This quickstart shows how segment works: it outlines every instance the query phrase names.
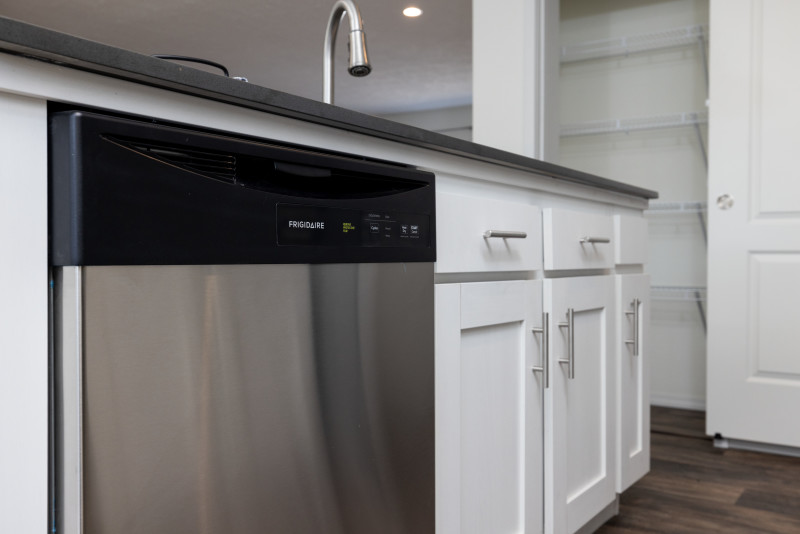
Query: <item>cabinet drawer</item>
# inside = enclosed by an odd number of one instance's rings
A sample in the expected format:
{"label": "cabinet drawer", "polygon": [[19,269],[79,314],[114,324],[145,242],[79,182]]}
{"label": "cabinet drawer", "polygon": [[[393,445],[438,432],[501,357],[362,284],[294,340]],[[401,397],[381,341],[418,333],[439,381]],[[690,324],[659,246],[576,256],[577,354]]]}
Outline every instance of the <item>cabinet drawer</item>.
{"label": "cabinet drawer", "polygon": [[647,221],[642,217],[637,217],[621,215],[614,215],[614,222],[615,250],[615,263],[619,265],[626,264],[645,264],[647,257]]}
{"label": "cabinet drawer", "polygon": [[612,217],[569,210],[549,208],[543,210],[544,238],[544,270],[612,268],[614,264],[615,239],[613,229]]}
{"label": "cabinet drawer", "polygon": [[[469,196],[437,192],[437,257],[436,272],[525,271],[541,269],[542,250],[541,245],[541,210],[535,206],[511,202],[490,200]],[[517,233],[526,237],[486,237],[486,231]]]}

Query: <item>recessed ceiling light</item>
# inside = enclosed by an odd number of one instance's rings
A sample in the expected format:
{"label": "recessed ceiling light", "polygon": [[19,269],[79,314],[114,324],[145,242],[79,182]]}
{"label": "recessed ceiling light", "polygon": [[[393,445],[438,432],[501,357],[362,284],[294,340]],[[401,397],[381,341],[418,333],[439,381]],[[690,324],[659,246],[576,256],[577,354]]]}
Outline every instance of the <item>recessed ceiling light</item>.
{"label": "recessed ceiling light", "polygon": [[419,8],[415,7],[408,7],[403,10],[403,14],[407,17],[417,17],[421,15],[423,11]]}

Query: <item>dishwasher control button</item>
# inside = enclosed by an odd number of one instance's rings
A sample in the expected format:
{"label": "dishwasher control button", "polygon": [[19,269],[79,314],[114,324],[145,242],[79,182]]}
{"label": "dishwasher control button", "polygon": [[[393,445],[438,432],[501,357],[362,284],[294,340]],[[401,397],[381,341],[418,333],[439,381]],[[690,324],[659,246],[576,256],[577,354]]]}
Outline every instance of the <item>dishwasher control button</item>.
{"label": "dishwasher control button", "polygon": [[410,226],[406,224],[403,224],[400,226],[401,230],[401,236],[405,236],[409,235],[410,231]]}
{"label": "dishwasher control button", "polygon": [[420,234],[419,225],[410,225],[410,234],[415,236],[419,236]]}
{"label": "dishwasher control button", "polygon": [[369,229],[371,234],[376,234],[380,233],[380,230],[381,224],[377,222],[370,222],[369,225]]}
{"label": "dishwasher control button", "polygon": [[398,236],[398,231],[397,224],[393,222],[383,222],[381,225],[382,229],[381,232],[381,236],[383,240],[393,240]]}

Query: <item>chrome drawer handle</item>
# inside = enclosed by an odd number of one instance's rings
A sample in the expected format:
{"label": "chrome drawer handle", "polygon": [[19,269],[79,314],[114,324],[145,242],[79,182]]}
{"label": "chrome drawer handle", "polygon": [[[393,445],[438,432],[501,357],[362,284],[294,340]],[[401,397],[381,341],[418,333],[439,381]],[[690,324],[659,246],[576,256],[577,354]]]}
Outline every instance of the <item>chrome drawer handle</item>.
{"label": "chrome drawer handle", "polygon": [[527,233],[519,231],[507,231],[491,230],[487,230],[483,235],[484,238],[516,238],[523,239],[527,237]]}
{"label": "chrome drawer handle", "polygon": [[626,311],[624,315],[633,317],[633,340],[625,340],[625,344],[633,345],[633,356],[639,356],[639,309],[641,302],[637,297],[632,302],[633,311]]}
{"label": "chrome drawer handle", "polygon": [[575,365],[574,342],[574,309],[570,308],[567,311],[567,322],[557,324],[561,328],[567,328],[567,359],[561,358],[558,361],[559,364],[568,364],[568,379],[575,379]]}
{"label": "chrome drawer handle", "polygon": [[532,367],[531,369],[533,373],[540,372],[544,374],[545,388],[547,390],[550,386],[549,355],[549,313],[542,313],[542,326],[532,328],[532,332],[535,334],[542,334],[542,365]]}
{"label": "chrome drawer handle", "polygon": [[587,243],[595,244],[600,243],[610,243],[610,238],[600,237],[585,236],[580,239],[580,244]]}

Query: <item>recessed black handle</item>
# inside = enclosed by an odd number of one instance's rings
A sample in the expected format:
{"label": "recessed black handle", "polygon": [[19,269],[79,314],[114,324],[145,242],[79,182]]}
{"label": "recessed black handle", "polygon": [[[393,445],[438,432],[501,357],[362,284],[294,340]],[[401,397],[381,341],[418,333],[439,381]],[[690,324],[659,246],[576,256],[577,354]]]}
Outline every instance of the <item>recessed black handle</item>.
{"label": "recessed black handle", "polygon": [[274,166],[275,170],[282,173],[301,177],[318,178],[331,177],[332,173],[330,169],[296,164],[277,161],[275,161]]}

